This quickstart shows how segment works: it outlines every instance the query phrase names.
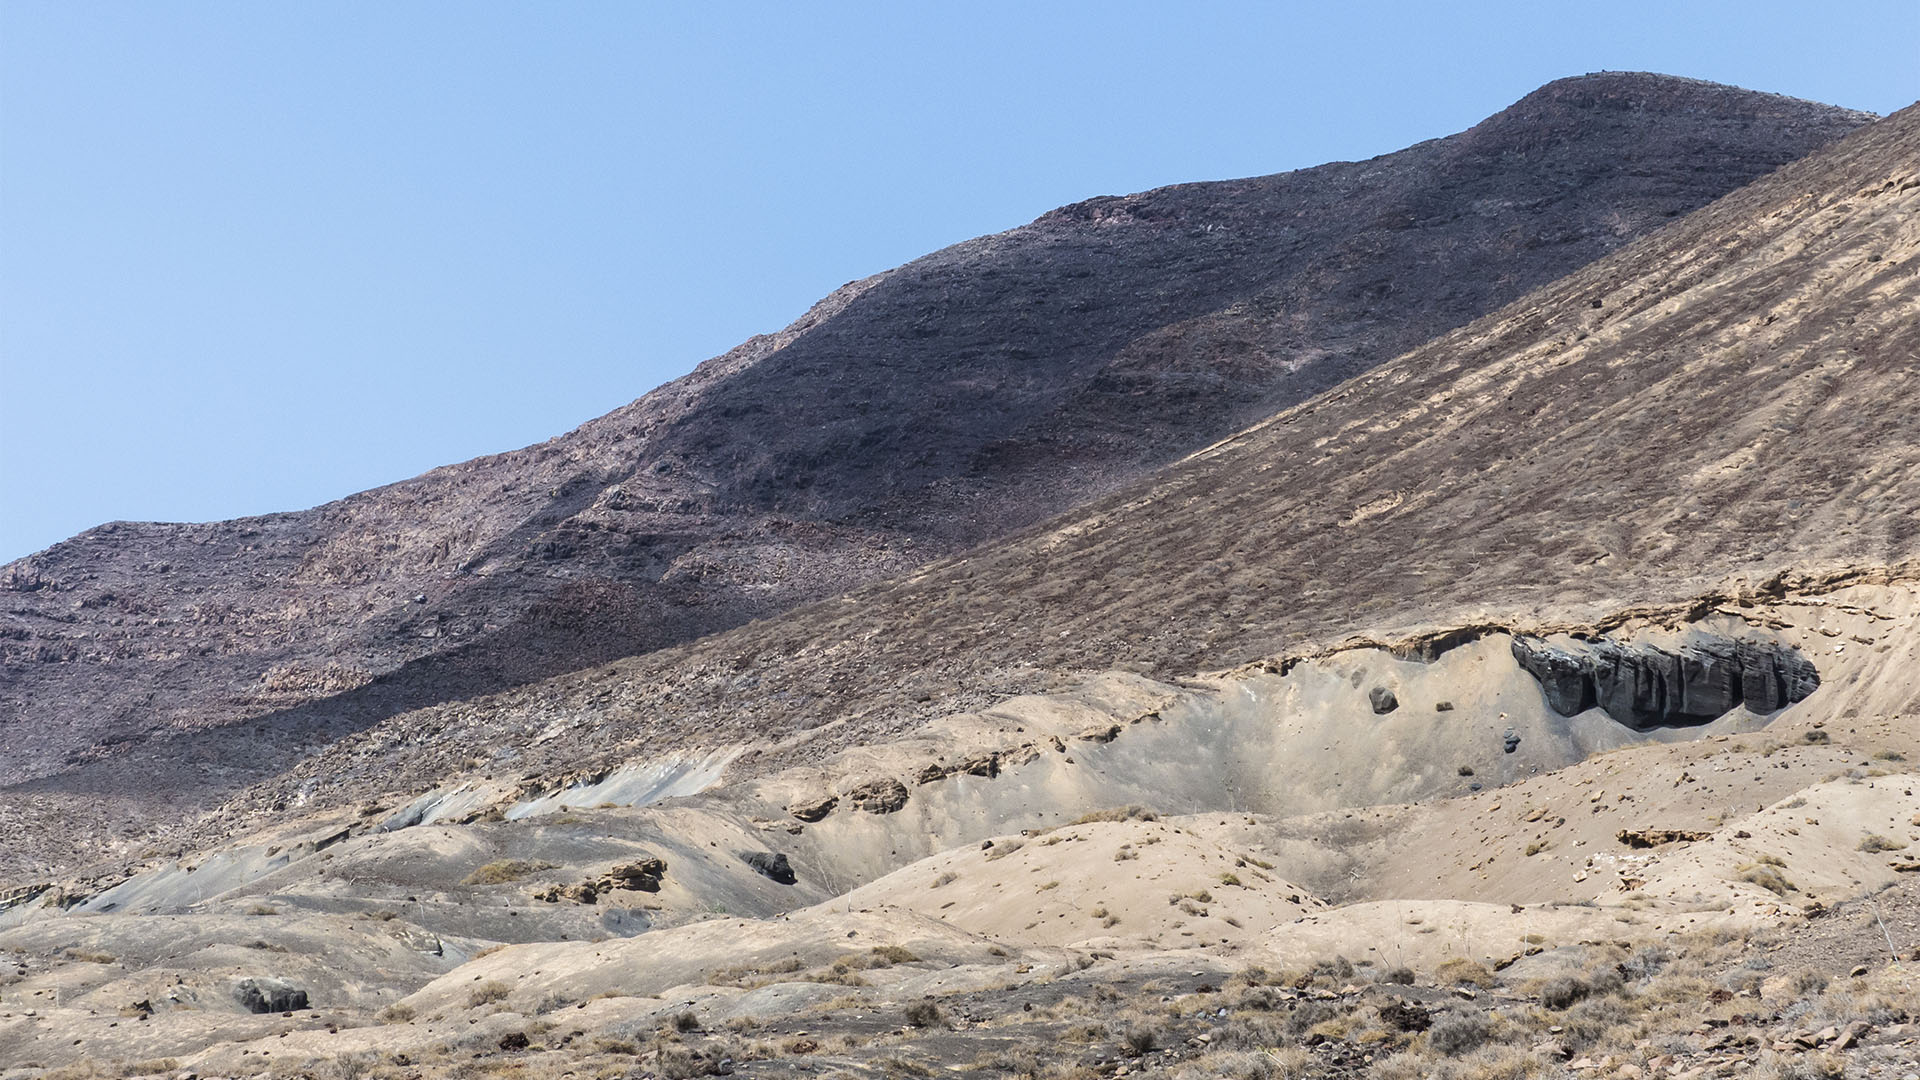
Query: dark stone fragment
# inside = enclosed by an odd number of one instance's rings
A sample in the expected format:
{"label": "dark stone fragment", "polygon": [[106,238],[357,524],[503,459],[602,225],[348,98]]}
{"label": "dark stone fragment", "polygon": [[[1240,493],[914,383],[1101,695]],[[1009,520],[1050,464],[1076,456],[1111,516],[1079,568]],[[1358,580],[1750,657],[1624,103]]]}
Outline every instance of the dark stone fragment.
{"label": "dark stone fragment", "polygon": [[817,799],[795,804],[789,807],[789,814],[804,822],[817,822],[825,818],[837,806],[838,798],[830,795]]}
{"label": "dark stone fragment", "polygon": [[792,885],[797,883],[797,878],[789,862],[788,856],[782,853],[772,853],[760,851],[741,852],[739,857],[750,867],[762,875],[780,884]]}
{"label": "dark stone fragment", "polygon": [[1377,715],[1383,715],[1396,710],[1400,705],[1394,692],[1385,686],[1376,686],[1369,692],[1369,701],[1373,712]]}
{"label": "dark stone fragment", "polygon": [[613,867],[601,883],[603,892],[616,889],[658,892],[668,867],[662,858],[647,855],[628,863]]}

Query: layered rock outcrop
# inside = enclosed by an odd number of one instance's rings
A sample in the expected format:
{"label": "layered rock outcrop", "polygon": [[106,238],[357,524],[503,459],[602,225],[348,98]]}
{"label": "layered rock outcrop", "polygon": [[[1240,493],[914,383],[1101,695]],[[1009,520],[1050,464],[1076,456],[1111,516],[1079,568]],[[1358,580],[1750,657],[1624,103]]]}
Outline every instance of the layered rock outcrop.
{"label": "layered rock outcrop", "polygon": [[1817,669],[1797,649],[1778,643],[1729,639],[1704,639],[1668,650],[1652,644],[1572,640],[1559,645],[1534,637],[1515,637],[1511,650],[1519,664],[1539,681],[1551,708],[1567,717],[1597,706],[1615,719],[1636,728],[1708,722],[1743,704],[1755,713],[1769,713],[1806,698],[1820,685]]}

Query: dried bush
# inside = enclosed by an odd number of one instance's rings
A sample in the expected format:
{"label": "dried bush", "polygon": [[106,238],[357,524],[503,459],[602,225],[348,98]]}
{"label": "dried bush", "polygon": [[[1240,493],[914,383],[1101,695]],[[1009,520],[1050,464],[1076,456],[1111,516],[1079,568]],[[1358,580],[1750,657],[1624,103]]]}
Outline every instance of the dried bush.
{"label": "dried bush", "polygon": [[1459,1056],[1477,1049],[1486,1044],[1491,1034],[1490,1026],[1484,1017],[1476,1013],[1464,1013],[1444,1018],[1434,1023],[1428,1031],[1426,1037],[1432,1048],[1448,1056]]}
{"label": "dried bush", "polygon": [[1158,1027],[1146,1023],[1129,1027],[1122,1036],[1122,1045],[1126,1052],[1137,1057],[1145,1054],[1159,1047],[1165,1041],[1166,1033]]}
{"label": "dried bush", "polygon": [[1137,804],[1088,812],[1068,824],[1077,825],[1102,822],[1146,821],[1158,821],[1158,813]]}
{"label": "dried bush", "polygon": [[476,869],[463,880],[462,884],[476,886],[504,884],[518,881],[543,870],[556,868],[556,863],[504,859],[487,863]]}
{"label": "dried bush", "polygon": [[507,983],[496,980],[489,980],[478,984],[471,988],[468,995],[468,1007],[473,1008],[503,1001],[510,995],[512,989]]}
{"label": "dried bush", "polygon": [[918,1028],[947,1027],[947,1019],[942,1009],[933,1000],[922,1000],[909,1004],[904,1010],[904,1017],[910,1025]]}
{"label": "dried bush", "polygon": [[1454,958],[1444,962],[1437,967],[1434,973],[1436,981],[1444,985],[1469,984],[1482,989],[1492,988],[1495,984],[1494,975],[1485,965],[1465,958]]}

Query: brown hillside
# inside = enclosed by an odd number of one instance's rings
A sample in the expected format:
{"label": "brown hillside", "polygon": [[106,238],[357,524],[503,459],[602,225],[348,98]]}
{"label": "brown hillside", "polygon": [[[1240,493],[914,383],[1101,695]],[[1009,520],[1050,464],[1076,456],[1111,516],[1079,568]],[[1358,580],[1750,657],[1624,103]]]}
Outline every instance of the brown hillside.
{"label": "brown hillside", "polygon": [[[843,288],[781,334],[756,338],[637,402],[540,446],[452,466],[312,510],[208,525],[110,524],[0,569],[0,782],[20,782],[119,757],[155,734],[245,723],[246,738],[169,747],[125,775],[191,801],[281,768],[295,756],[399,712],[497,690],[687,640],[892,574],[1057,513],[1515,298],[1853,128],[1863,114],[1683,79],[1613,73],[1555,82],[1467,132],[1364,162],[1091,200]],[[928,613],[963,620],[955,650],[983,631],[978,613],[961,603]],[[795,702],[800,716],[836,714],[839,693]],[[1143,660],[1182,653],[1165,643],[1141,643]],[[1121,657],[1087,639],[1084,657]],[[1211,590],[1226,585],[1219,573],[1196,569]],[[1221,614],[1224,647],[1240,614]]]}
{"label": "brown hillside", "polygon": [[1920,109],[1907,109],[1503,310],[1193,456],[1072,516],[912,575],[685,646],[487,699],[407,715],[318,756],[253,799],[282,799],[321,780],[418,787],[542,731],[566,728],[569,737],[508,757],[514,770],[538,771],[645,751],[765,740],[818,729],[747,766],[757,770],[887,736],[936,716],[1109,666],[1172,675],[1321,650],[1356,637],[1393,641],[1464,626],[1603,625],[1624,610],[1688,609],[1700,596],[1780,592],[1909,575],[1920,555],[1920,421],[1902,407],[1920,370]]}

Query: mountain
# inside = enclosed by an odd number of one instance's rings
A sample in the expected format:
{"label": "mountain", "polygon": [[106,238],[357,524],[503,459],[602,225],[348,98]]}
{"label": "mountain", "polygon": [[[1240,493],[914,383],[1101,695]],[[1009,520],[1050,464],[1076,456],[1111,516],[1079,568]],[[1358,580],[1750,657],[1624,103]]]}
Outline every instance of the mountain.
{"label": "mountain", "polygon": [[[0,569],[0,783],[50,782],[200,805],[336,739],[410,710],[480,695],[684,642],[895,574],[1058,514],[1498,307],[1861,125],[1861,113],[1673,77],[1610,73],[1554,82],[1466,132],[1374,159],[1252,179],[1191,184],[1073,204],[1005,233],[969,241],[840,289],[782,332],[753,339],[629,405],[539,446],[458,464],[311,510],[205,525],[110,523]],[[231,728],[243,738],[164,742],[146,756],[126,757],[159,738]],[[81,769],[121,760],[114,781]]]}
{"label": "mountain", "polygon": [[[1906,1076],[1915,1060],[1920,936],[1920,526],[1920,423],[1907,408],[1920,352],[1920,105],[1856,132],[1487,315],[1056,517],[894,578],[704,638],[486,695],[387,717],[187,821],[142,784],[226,766],[248,741],[231,727],[168,739],[3,792],[8,858],[104,854],[83,872],[25,876],[0,895],[0,1058],[8,1080],[107,1075],[384,1077],[779,1076],[1173,1077]],[[243,776],[199,773],[203,792]]]}
{"label": "mountain", "polygon": [[1597,633],[1637,616],[1710,611],[1715,605],[1914,580],[1920,569],[1920,419],[1893,404],[1911,396],[1920,346],[1918,110],[1907,109],[1513,303],[1061,517],[909,574],[701,640],[501,693],[405,715],[319,754],[252,798],[279,801],[354,777],[350,790],[421,790],[479,760],[539,776],[671,751],[756,746],[730,775],[751,776],[903,735],[936,717],[1067,686],[1095,671],[1124,670],[1162,678],[1295,661],[1374,643],[1422,656],[1492,631]]}
{"label": "mountain", "polygon": [[0,1059],[7,1080],[110,1075],[427,1078],[613,1076],[1418,1077],[1907,1075],[1920,1011],[1920,795],[1920,421],[1906,408],[1920,357],[1920,104],[1872,124],[1485,316],[1060,515],[899,576],[681,645],[385,718],[189,819],[158,787],[177,778],[207,793],[245,780],[246,731],[227,727],[159,741],[0,793],[8,865],[96,856],[84,871],[21,875],[0,896]]}

